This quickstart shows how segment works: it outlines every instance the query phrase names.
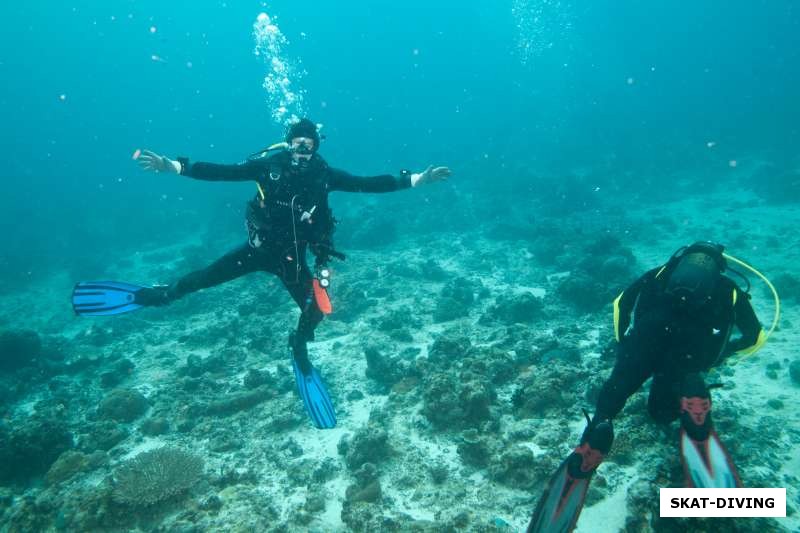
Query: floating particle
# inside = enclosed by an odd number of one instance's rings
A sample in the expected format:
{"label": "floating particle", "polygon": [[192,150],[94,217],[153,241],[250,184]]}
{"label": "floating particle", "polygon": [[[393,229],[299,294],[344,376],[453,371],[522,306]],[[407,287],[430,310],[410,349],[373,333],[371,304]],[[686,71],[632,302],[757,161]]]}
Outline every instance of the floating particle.
{"label": "floating particle", "polygon": [[733,168],[737,167],[738,163],[736,160],[730,160],[728,163],[729,167]]}
{"label": "floating particle", "polygon": [[716,146],[716,142],[712,141],[710,141],[706,143],[706,145],[708,148],[712,148]]}
{"label": "floating particle", "polygon": [[188,68],[192,68],[193,67],[193,63],[191,61],[187,61],[186,63],[186,67]]}
{"label": "floating particle", "polygon": [[141,154],[141,150],[137,148],[132,155],[132,158],[133,160],[137,160]]}
{"label": "floating particle", "polygon": [[151,56],[151,60],[155,62],[166,63],[166,60],[155,54],[154,54],[152,55]]}
{"label": "floating particle", "polygon": [[157,29],[155,26],[151,26],[149,29],[150,33],[152,34],[156,33]]}
{"label": "floating particle", "polygon": [[420,52],[419,49],[415,48],[414,50],[413,48],[412,54],[416,56],[418,56]]}
{"label": "floating particle", "polygon": [[59,98],[60,101],[65,101],[67,97],[66,94],[60,94],[58,98]]}
{"label": "floating particle", "polygon": [[629,85],[633,85],[635,83],[635,79],[631,77],[627,78],[627,84]]}

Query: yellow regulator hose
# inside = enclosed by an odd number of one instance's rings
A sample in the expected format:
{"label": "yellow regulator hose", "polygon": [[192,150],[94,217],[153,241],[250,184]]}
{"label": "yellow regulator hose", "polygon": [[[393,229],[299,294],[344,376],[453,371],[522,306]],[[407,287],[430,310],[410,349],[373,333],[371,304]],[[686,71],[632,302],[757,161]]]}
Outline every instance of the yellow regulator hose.
{"label": "yellow regulator hose", "polygon": [[745,268],[760,278],[769,288],[773,295],[775,306],[775,310],[772,324],[766,333],[761,332],[755,345],[738,353],[745,355],[749,355],[753,354],[762,348],[777,327],[780,316],[780,298],[773,284],[760,272],[750,265],[739,259],[728,254],[723,254],[726,259]]}

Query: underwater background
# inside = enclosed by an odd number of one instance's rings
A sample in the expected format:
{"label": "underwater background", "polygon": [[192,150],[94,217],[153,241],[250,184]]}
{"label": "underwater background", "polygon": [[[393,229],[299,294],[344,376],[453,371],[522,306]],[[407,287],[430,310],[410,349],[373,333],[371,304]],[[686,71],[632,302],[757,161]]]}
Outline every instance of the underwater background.
{"label": "underwater background", "polygon": [[[0,526],[3,531],[522,531],[551,472],[578,442],[583,426],[581,408],[591,409],[614,363],[611,301],[643,272],[664,263],[678,247],[699,240],[716,240],[770,278],[782,297],[782,319],[770,342],[755,356],[712,370],[709,380],[726,384],[714,394],[714,419],[747,487],[787,487],[787,519],[659,519],[658,487],[682,485],[675,424],[665,431],[646,416],[646,384],[615,421],[617,441],[595,478],[576,531],[799,531],[800,362],[794,325],[800,321],[800,210],[800,4],[794,1],[562,1],[230,2],[5,2],[0,8],[0,107],[3,162],[0,179]],[[68,298],[76,280],[117,279],[140,284],[169,283],[245,242],[244,207],[255,191],[252,183],[211,183],[140,171],[132,157],[136,149],[231,164],[281,139],[291,116],[306,116],[323,125],[321,153],[332,166],[360,175],[421,171],[429,164],[450,166],[454,175],[445,183],[389,195],[332,194],[337,246],[349,259],[333,264],[333,314],[320,325],[309,355],[323,373],[338,411],[338,428],[322,432],[309,425],[296,392],[285,343],[298,311],[276,278],[258,273],[184,298],[170,306],[109,318],[75,317]],[[147,460],[169,473],[163,486],[143,494],[129,473]],[[752,303],[765,327],[773,318],[772,294],[752,275]]]}

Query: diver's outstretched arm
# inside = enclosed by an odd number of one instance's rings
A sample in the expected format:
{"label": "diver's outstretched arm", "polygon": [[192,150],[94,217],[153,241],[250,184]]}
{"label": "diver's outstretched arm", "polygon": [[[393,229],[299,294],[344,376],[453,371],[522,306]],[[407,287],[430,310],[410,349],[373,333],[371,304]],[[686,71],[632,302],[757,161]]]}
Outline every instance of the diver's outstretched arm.
{"label": "diver's outstretched arm", "polygon": [[248,161],[243,163],[228,165],[202,162],[190,163],[188,159],[181,157],[176,160],[172,160],[165,156],[160,155],[148,150],[143,150],[137,159],[139,166],[144,170],[157,172],[174,173],[201,180],[212,181],[242,181],[257,180],[264,172],[264,166],[258,162]]}
{"label": "diver's outstretched arm", "polygon": [[429,166],[426,170],[420,173],[412,173],[404,170],[399,176],[385,175],[362,177],[358,177],[338,169],[330,169],[328,186],[330,191],[377,193],[383,193],[396,191],[447,179],[451,174],[449,167],[437,167]]}

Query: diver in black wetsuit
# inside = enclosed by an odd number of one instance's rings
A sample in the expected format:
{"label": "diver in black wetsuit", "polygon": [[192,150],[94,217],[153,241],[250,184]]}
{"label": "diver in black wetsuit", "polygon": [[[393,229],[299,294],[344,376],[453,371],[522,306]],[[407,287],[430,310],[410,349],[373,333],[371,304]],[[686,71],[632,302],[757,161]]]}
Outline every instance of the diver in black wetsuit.
{"label": "diver in black wetsuit", "polygon": [[149,151],[144,151],[138,160],[143,169],[160,172],[171,172],[201,180],[222,181],[255,181],[259,190],[247,206],[246,224],[248,232],[248,242],[230,252],[204,269],[188,274],[169,286],[142,289],[136,295],[136,304],[149,306],[166,304],[189,293],[215,286],[255,271],[263,271],[277,275],[301,310],[296,331],[291,335],[290,344],[296,360],[305,375],[310,369],[306,343],[314,338],[314,330],[324,317],[313,289],[313,277],[306,263],[306,248],[310,247],[316,258],[316,269],[322,269],[330,257],[344,257],[333,249],[332,236],[335,222],[328,204],[328,194],[334,191],[382,193],[395,191],[446,179],[451,173],[447,167],[429,167],[421,173],[401,172],[400,176],[382,175],[370,177],[356,177],[344,171],[331,168],[318,153],[320,138],[316,125],[306,118],[289,127],[281,152],[252,159],[240,164],[226,165],[199,162],[191,163],[184,157],[174,161]]}
{"label": "diver in black wetsuit", "polygon": [[[610,425],[611,421],[622,409],[627,399],[639,389],[649,377],[653,377],[648,400],[648,412],[659,423],[669,423],[681,416],[681,398],[686,396],[687,388],[704,389],[698,392],[707,399],[708,393],[699,374],[721,363],[733,353],[752,349],[759,345],[763,334],[761,326],[750,303],[750,296],[739,288],[733,280],[723,274],[727,266],[721,245],[699,242],[679,250],[665,265],[648,271],[617,297],[614,303],[614,326],[617,360],[611,375],[601,389],[594,418],[584,436],[584,440],[595,426],[604,423]],[[740,334],[737,339],[730,340],[736,328]],[[705,425],[710,427],[710,413]]]}
{"label": "diver in black wetsuit", "polygon": [[[659,423],[669,423],[682,415],[681,399],[694,392],[708,399],[708,392],[699,374],[721,363],[733,353],[758,347],[764,333],[749,300],[750,296],[739,288],[733,280],[723,274],[726,268],[722,245],[700,242],[679,250],[665,265],[647,272],[617,297],[614,303],[614,326],[617,354],[617,361],[610,377],[601,389],[594,418],[585,432],[583,443],[597,425],[608,424],[622,409],[627,399],[639,389],[649,377],[653,377],[648,402],[648,412]],[[734,329],[739,329],[740,337],[731,340]],[[709,428],[711,421],[709,412],[704,425]]]}
{"label": "diver in black wetsuit", "polygon": [[[721,363],[730,355],[757,346],[762,329],[750,302],[750,296],[739,288],[734,281],[722,274],[726,267],[721,246],[700,242],[682,250],[665,265],[646,273],[617,297],[614,303],[614,326],[617,345],[617,361],[610,377],[601,390],[595,416],[597,420],[610,420],[619,413],[627,400],[649,377],[653,377],[648,402],[648,411],[655,420],[667,424],[680,416],[680,389],[687,377],[707,370]],[[740,337],[730,340],[735,328],[739,330]]]}
{"label": "diver in black wetsuit", "polygon": [[[622,410],[628,398],[652,377],[647,410],[656,421],[666,424],[681,418],[681,452],[689,486],[737,487],[740,482],[735,468],[712,427],[710,394],[701,373],[721,363],[734,352],[753,352],[765,342],[766,337],[750,303],[750,296],[725,274],[727,263],[721,245],[699,242],[678,250],[666,264],[647,272],[617,297],[614,303],[614,325],[617,360],[611,375],[601,389],[594,417],[588,423],[579,445],[563,463],[551,480],[533,515],[528,531],[535,532],[574,527],[581,509],[589,480],[610,449],[613,441],[612,419]],[[732,340],[733,329],[739,329],[740,335]]]}

